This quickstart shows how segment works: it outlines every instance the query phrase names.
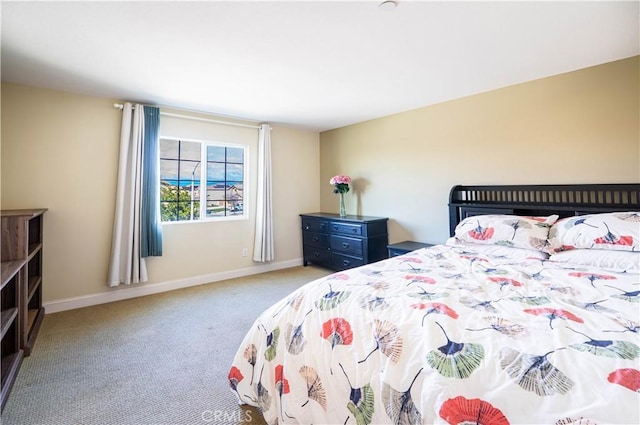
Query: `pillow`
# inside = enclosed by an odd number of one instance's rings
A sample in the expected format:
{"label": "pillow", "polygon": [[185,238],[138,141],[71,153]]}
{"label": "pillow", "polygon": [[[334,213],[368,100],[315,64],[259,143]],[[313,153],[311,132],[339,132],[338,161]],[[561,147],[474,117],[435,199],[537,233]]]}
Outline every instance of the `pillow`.
{"label": "pillow", "polygon": [[640,212],[615,212],[611,213],[594,214],[564,218],[556,222],[552,227],[549,233],[549,241],[548,252],[552,254],[563,251],[575,249],[586,249],[632,251],[640,251]]}
{"label": "pillow", "polygon": [[528,259],[545,260],[550,257],[547,253],[537,250],[524,249],[498,245],[486,245],[466,242],[462,242],[453,236],[446,241],[445,245],[449,246],[453,246],[469,250],[479,254],[513,260],[521,260]]}
{"label": "pillow", "polygon": [[568,266],[572,265],[581,266],[595,267],[617,272],[621,272],[640,273],[640,252],[636,252],[609,250],[593,250],[575,249],[554,254],[550,256],[549,261],[560,263]]}
{"label": "pillow", "polygon": [[542,251],[546,245],[550,226],[558,220],[558,215],[552,215],[548,217],[535,217],[508,215],[479,215],[466,218],[457,225],[455,231],[455,236],[459,241],[480,244],[500,245],[518,248]]}

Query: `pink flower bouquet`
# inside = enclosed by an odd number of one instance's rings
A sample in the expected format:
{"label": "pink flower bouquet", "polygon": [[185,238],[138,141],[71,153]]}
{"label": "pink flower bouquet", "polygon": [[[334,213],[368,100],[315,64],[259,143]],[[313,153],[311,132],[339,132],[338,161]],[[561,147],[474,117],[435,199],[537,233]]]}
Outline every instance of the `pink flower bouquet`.
{"label": "pink flower bouquet", "polygon": [[352,181],[350,177],[345,175],[336,175],[330,179],[330,184],[334,186],[333,192],[342,194],[346,193],[350,191],[349,185]]}

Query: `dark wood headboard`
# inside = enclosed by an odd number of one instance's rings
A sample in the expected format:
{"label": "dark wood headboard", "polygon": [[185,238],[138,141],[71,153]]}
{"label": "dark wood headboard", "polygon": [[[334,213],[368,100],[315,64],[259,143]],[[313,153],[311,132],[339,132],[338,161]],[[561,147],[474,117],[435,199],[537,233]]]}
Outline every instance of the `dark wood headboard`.
{"label": "dark wood headboard", "polygon": [[506,185],[484,186],[467,186],[457,185],[452,188],[449,197],[450,235],[453,236],[457,224],[466,217],[485,214],[508,214],[529,216],[558,214],[560,217],[564,217],[594,213],[622,211],[640,211],[640,182],[629,184],[586,184],[564,185]]}

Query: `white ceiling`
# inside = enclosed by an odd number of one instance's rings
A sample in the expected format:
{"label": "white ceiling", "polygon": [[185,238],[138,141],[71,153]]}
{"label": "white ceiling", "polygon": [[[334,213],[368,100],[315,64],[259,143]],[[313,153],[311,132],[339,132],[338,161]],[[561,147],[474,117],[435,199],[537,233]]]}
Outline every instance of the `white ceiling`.
{"label": "white ceiling", "polygon": [[1,2],[2,29],[1,60],[2,81],[73,92],[302,127],[322,131],[473,94],[604,63],[640,54],[640,1],[560,2],[446,2],[401,0],[393,11],[379,10],[377,1],[273,2],[269,1],[131,2]]}

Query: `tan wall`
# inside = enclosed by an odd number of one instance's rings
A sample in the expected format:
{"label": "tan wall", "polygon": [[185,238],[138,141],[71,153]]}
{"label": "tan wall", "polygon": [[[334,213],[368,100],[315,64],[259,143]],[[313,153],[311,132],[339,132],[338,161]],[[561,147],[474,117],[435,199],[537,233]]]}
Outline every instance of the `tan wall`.
{"label": "tan wall", "polygon": [[[447,205],[448,190],[455,184],[640,182],[639,57],[628,59],[361,123],[319,134],[275,125],[272,134],[273,145],[276,263],[300,258],[299,212],[338,211],[338,200],[327,181],[337,173],[350,174],[355,180],[353,191],[347,195],[347,212],[390,217],[390,241],[409,239],[441,243],[448,236]],[[107,292],[106,279],[111,240],[121,112],[112,107],[112,100],[2,83],[1,203],[3,209],[43,207],[50,208],[45,217],[44,302]],[[252,215],[249,220],[220,223],[186,223],[164,226],[165,256],[149,260],[150,285],[253,267],[251,257],[241,258],[241,248],[253,246]]]}
{"label": "tan wall", "polygon": [[321,133],[320,137],[321,179],[320,184],[321,206],[324,211],[338,212],[338,200],[327,181],[335,174],[347,174],[354,178],[353,192],[348,193],[347,213],[389,217],[390,241],[415,240],[440,243],[448,237],[448,196],[450,188],[457,184],[539,184],[640,182],[640,118],[639,57],[619,61],[414,110]]}
{"label": "tan wall", "polygon": [[[44,276],[44,302],[87,296],[112,291],[106,284],[115,200],[121,112],[113,107],[114,100],[77,95],[11,84],[2,84],[2,159],[2,209],[41,207],[50,209],[45,215]],[[164,256],[148,260],[150,285],[251,268],[257,265],[251,260],[254,230],[254,209],[248,219],[222,222],[163,224],[164,242]],[[273,125],[272,143],[274,214],[276,264],[301,259],[299,213],[319,210],[319,133]],[[211,137],[231,142],[244,130],[244,140],[251,139],[248,143],[251,169],[249,180],[250,204],[255,205],[255,164],[257,156],[257,131],[225,126],[223,131],[218,127]],[[186,133],[199,129],[206,132],[208,127],[182,120]],[[242,248],[249,248],[249,257],[241,257]],[[253,138],[246,136],[246,131],[253,132]]]}

